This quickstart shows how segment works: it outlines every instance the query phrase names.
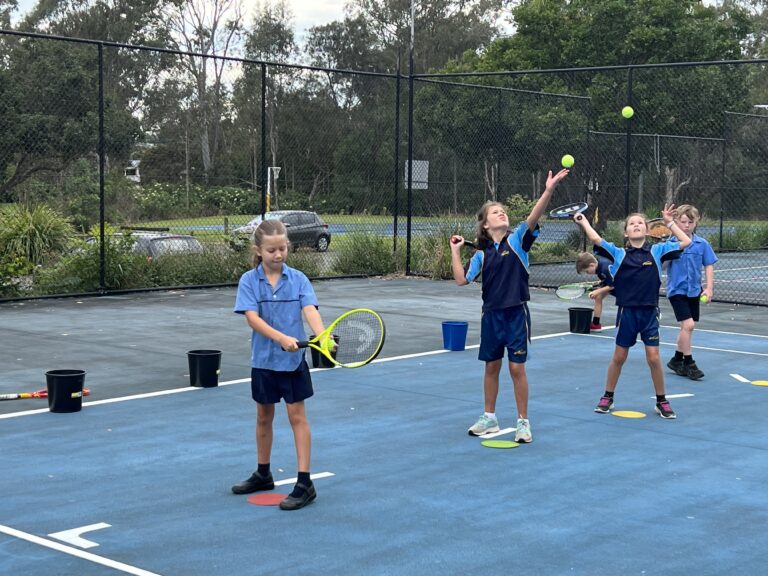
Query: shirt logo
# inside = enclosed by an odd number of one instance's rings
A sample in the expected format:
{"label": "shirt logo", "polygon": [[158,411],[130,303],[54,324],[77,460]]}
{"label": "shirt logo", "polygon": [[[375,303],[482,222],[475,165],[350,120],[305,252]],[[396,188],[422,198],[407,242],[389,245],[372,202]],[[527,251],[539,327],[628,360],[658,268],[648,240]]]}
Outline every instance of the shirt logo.
{"label": "shirt logo", "polygon": [[501,253],[502,258],[503,257],[506,256],[510,253],[508,252],[510,251],[506,250]]}
{"label": "shirt logo", "polygon": [[648,260],[643,262],[642,266],[652,266],[653,264],[654,263]]}

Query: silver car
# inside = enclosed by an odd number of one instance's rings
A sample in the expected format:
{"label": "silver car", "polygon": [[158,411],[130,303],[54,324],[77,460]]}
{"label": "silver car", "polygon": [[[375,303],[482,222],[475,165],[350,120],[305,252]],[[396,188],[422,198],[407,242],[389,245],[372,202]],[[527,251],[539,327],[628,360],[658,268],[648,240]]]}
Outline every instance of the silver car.
{"label": "silver car", "polygon": [[[317,213],[308,211],[293,210],[266,212],[265,220],[279,220],[285,225],[291,245],[295,248],[302,246],[310,247],[320,252],[324,252],[328,250],[330,244],[331,236],[328,225],[324,223]],[[261,216],[258,216],[245,225],[232,229],[235,234],[250,237],[262,220]]]}

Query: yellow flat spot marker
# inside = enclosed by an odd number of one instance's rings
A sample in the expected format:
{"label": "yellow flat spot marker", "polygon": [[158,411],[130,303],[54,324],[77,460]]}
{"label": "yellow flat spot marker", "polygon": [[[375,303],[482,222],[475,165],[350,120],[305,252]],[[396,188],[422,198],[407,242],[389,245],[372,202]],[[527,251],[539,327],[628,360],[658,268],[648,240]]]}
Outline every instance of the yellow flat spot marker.
{"label": "yellow flat spot marker", "polygon": [[501,449],[509,449],[518,447],[519,443],[513,441],[505,440],[485,440],[480,443],[485,447]]}
{"label": "yellow flat spot marker", "polygon": [[751,383],[756,386],[768,386],[768,380],[759,380],[755,381],[752,381]]}
{"label": "yellow flat spot marker", "polygon": [[623,411],[615,411],[610,413],[613,415],[619,417],[626,418],[630,418],[637,419],[646,417],[646,414],[642,412],[625,410]]}

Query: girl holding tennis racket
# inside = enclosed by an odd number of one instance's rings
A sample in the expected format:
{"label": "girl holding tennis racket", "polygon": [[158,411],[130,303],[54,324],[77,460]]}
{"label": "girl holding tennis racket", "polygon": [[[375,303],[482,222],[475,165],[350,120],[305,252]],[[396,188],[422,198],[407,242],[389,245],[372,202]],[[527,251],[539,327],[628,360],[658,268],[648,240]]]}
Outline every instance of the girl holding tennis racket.
{"label": "girl holding tennis racket", "polygon": [[257,228],[253,236],[254,268],[243,275],[239,281],[234,312],[244,315],[252,331],[251,354],[251,390],[253,400],[257,403],[256,436],[258,469],[245,481],[232,487],[234,494],[245,494],[275,488],[270,468],[275,404],[284,398],[290,424],[293,431],[298,463],[298,479],[293,491],[279,506],[284,510],[294,510],[304,507],[316,498],[316,490],[310,478],[311,433],[305,410],[304,401],[313,395],[312,383],[304,352],[300,351],[299,342],[306,340],[302,316],[316,335],[324,331],[322,319],[317,309],[318,301],[308,278],[301,272],[288,266],[286,262],[289,246],[286,229],[278,220],[264,220]]}
{"label": "girl holding tennis racket", "polygon": [[646,359],[650,370],[656,396],[655,412],[663,419],[675,419],[676,415],[665,395],[664,374],[660,360],[658,306],[663,262],[680,253],[691,241],[674,221],[674,205],[665,205],[662,214],[665,222],[678,241],[651,245],[646,241],[647,227],[646,215],[639,213],[630,214],[625,221],[624,232],[627,242],[626,247],[618,247],[600,237],[582,214],[577,214],[572,218],[583,229],[589,240],[609,254],[613,260],[609,270],[614,280],[614,292],[619,309],[616,322],[617,330],[615,350],[607,371],[605,391],[594,411],[600,413],[609,413],[614,403],[614,392],[629,350],[636,342],[639,334],[645,346]]}
{"label": "girl holding tennis racket", "polygon": [[499,425],[495,411],[499,388],[499,379],[505,348],[509,359],[509,370],[513,383],[518,414],[515,441],[525,443],[533,441],[528,415],[528,383],[525,367],[530,337],[530,316],[527,303],[530,299],[528,281],[528,254],[538,234],[538,223],[556,187],[568,174],[570,170],[562,169],[555,175],[549,170],[545,189],[526,220],[520,223],[514,231],[509,231],[509,222],[504,205],[498,202],[486,202],[477,213],[476,252],[472,257],[466,274],[461,260],[460,250],[465,238],[453,235],[450,242],[453,277],[459,286],[469,284],[482,273],[482,292],[483,306],[479,359],[485,362],[484,379],[484,412],[468,431],[470,435],[478,436],[499,431]]}

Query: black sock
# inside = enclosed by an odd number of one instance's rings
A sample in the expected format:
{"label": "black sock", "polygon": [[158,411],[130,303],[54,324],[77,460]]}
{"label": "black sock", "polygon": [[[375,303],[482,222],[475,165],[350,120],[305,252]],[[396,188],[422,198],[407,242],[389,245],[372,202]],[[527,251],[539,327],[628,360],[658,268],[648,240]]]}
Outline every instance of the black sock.
{"label": "black sock", "polygon": [[259,463],[258,466],[257,472],[260,476],[265,477],[269,476],[270,472],[270,463],[266,463],[266,464]]}
{"label": "black sock", "polygon": [[612,391],[608,391],[606,390],[604,394],[604,396],[611,398],[615,397],[614,396],[614,392]]}
{"label": "black sock", "polygon": [[596,324],[600,324],[600,317],[596,316],[594,316],[593,319],[593,323]]}
{"label": "black sock", "polygon": [[661,394],[663,395],[656,395],[656,400],[657,404],[666,401],[666,397],[665,394]]}
{"label": "black sock", "polygon": [[294,487],[293,491],[291,492],[290,496],[294,497],[298,497],[302,496],[304,492],[304,488],[299,488],[299,484],[302,484],[303,486],[310,487],[312,483],[309,472],[299,472],[298,474],[297,483]]}
{"label": "black sock", "polygon": [[684,356],[682,352],[680,351],[676,351],[675,354],[674,359],[678,361],[683,360]]}
{"label": "black sock", "polygon": [[693,360],[692,355],[684,355],[683,360],[684,360],[684,364],[687,365],[693,364],[694,361]]}

